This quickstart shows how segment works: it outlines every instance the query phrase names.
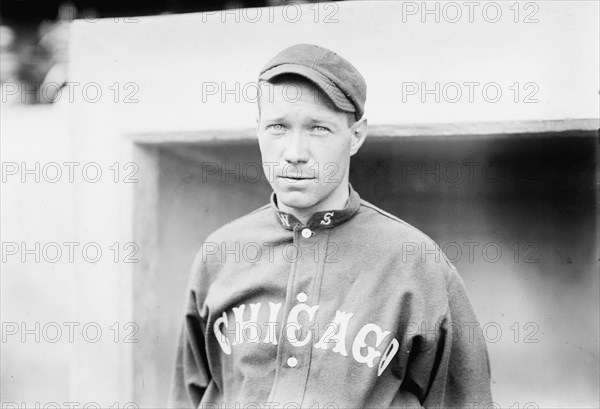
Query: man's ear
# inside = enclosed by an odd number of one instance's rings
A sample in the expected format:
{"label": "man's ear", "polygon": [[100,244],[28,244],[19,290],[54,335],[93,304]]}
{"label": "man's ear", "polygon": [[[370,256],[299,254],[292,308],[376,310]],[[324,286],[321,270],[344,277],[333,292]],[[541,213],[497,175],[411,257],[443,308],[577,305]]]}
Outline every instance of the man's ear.
{"label": "man's ear", "polygon": [[366,117],[354,123],[351,128],[351,139],[352,137],[351,144],[350,155],[353,156],[360,148],[364,142],[367,135],[368,126]]}

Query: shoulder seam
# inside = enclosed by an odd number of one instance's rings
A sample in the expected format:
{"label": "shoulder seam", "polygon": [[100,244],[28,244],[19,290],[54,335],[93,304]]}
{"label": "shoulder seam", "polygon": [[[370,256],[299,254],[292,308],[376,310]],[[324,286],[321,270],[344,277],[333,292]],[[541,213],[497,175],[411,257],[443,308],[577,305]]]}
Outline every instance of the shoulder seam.
{"label": "shoulder seam", "polygon": [[423,232],[422,231],[403,220],[392,214],[387,212],[372,204],[366,201],[361,199],[361,205],[362,205],[371,209],[379,213],[384,216],[402,224],[420,233],[425,235],[428,239],[433,240]]}
{"label": "shoulder seam", "polygon": [[[361,198],[361,205],[369,208],[388,218],[406,226],[414,231],[423,235],[429,240],[437,247],[441,254],[443,259],[449,268],[457,274],[458,273],[454,265],[450,262],[445,254],[434,240],[425,233],[409,223],[397,217],[392,214],[387,212],[368,202]],[[447,287],[450,280],[448,276]]]}

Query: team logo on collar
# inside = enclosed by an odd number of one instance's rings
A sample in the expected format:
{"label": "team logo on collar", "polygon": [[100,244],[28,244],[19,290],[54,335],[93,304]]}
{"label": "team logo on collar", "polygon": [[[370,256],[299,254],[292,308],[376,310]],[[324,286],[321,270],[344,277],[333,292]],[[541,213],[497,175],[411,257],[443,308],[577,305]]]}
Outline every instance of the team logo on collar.
{"label": "team logo on collar", "polygon": [[288,214],[282,213],[277,213],[277,215],[279,218],[282,224],[286,226],[286,227],[290,227],[289,216]]}
{"label": "team logo on collar", "polygon": [[320,223],[322,225],[329,225],[331,222],[331,218],[333,217],[334,213],[335,212],[328,212],[324,214],[323,218]]}

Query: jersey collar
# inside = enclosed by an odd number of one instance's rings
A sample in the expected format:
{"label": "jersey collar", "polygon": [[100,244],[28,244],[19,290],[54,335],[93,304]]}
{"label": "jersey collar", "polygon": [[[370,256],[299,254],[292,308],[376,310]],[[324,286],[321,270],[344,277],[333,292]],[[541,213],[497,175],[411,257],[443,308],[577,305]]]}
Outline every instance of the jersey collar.
{"label": "jersey collar", "polygon": [[277,220],[281,226],[288,230],[292,230],[297,227],[305,227],[313,229],[322,228],[332,228],[348,220],[356,214],[360,206],[360,198],[358,194],[349,183],[349,198],[344,209],[315,212],[304,226],[294,215],[280,210],[277,205],[277,199],[274,191],[271,195],[270,202],[275,214]]}

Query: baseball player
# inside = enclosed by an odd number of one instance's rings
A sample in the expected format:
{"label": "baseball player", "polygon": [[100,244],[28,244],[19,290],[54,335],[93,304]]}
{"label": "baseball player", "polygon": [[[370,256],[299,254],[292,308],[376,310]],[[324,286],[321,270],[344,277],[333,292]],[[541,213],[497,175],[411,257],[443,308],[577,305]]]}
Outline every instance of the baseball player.
{"label": "baseball player", "polygon": [[[460,276],[431,239],[411,225],[361,199],[348,180],[350,157],[358,151],[367,136],[367,120],[363,117],[366,94],[366,82],[354,66],[336,53],[316,45],[300,44],[281,51],[261,70],[257,131],[265,175],[273,189],[270,203],[218,229],[206,239],[193,264],[171,393],[171,406],[190,408],[409,408],[484,407],[491,404],[489,361],[486,346]],[[424,251],[406,251],[416,247]]]}

